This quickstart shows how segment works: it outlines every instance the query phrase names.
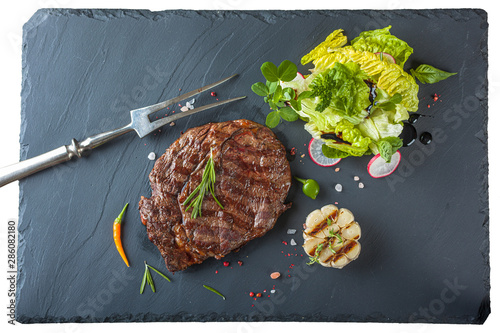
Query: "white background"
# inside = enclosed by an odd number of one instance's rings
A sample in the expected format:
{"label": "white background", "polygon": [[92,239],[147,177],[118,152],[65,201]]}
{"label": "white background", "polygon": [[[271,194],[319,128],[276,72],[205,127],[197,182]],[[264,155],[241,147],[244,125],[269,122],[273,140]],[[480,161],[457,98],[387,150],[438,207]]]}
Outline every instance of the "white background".
{"label": "white background", "polygon": [[[498,332],[500,320],[498,313],[499,287],[498,263],[499,243],[496,239],[500,234],[497,226],[499,189],[498,164],[499,145],[496,141],[498,137],[499,115],[500,59],[498,34],[500,22],[500,11],[493,0],[464,1],[426,0],[404,1],[400,0],[344,1],[287,1],[255,0],[157,1],[123,1],[37,0],[22,1],[18,0],[7,5],[3,1],[0,16],[0,60],[1,73],[0,78],[0,167],[17,162],[19,157],[20,100],[21,84],[21,48],[22,26],[38,8],[123,8],[156,10],[175,9],[374,9],[441,8],[482,8],[488,12],[489,32],[489,123],[490,205],[491,273],[492,285],[491,294],[492,313],[484,325],[370,324],[322,323],[252,323],[246,326],[239,323],[154,323],[140,324],[136,323],[104,324],[56,324],[8,325],[7,308],[9,300],[7,296],[7,220],[18,217],[18,182],[12,183],[0,189],[0,331],[5,332],[65,332],[69,333],[117,331],[128,332],[140,330],[156,331],[163,330],[171,332],[180,330],[218,332],[293,332],[307,330],[321,331],[378,332],[439,332],[451,330],[455,332],[492,332],[495,325]],[[468,269],[465,261],[463,269]],[[466,155],[463,162],[467,163]]]}

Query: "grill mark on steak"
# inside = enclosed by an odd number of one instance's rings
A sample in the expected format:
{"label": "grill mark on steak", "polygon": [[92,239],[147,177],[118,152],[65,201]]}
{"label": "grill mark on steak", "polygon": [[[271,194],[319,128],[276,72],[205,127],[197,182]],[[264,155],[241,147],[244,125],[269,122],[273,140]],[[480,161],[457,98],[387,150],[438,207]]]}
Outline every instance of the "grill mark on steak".
{"label": "grill mark on steak", "polygon": [[[277,218],[291,206],[284,204],[291,182],[290,168],[286,156],[285,148],[268,128],[248,120],[237,120],[220,123],[212,123],[190,129],[168,148],[166,152],[157,161],[149,176],[152,190],[151,198],[141,197],[139,204],[142,222],[147,226],[148,237],[158,248],[165,261],[167,268],[173,272],[182,270],[193,264],[199,263],[210,257],[220,258],[234,250],[238,249],[252,239],[262,236],[273,227]],[[191,220],[191,209],[186,212],[182,204],[189,194],[199,185],[212,146],[216,176],[215,194],[224,207],[223,211],[209,194],[204,197],[202,207],[202,216]]]}

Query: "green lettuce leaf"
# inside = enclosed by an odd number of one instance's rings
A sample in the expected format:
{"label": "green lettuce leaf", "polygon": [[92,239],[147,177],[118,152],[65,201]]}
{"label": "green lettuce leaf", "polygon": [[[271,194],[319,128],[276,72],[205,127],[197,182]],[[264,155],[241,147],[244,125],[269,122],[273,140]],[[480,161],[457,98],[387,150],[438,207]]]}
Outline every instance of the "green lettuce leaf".
{"label": "green lettuce leaf", "polygon": [[[335,127],[327,131],[320,131],[313,122],[309,122],[305,125],[305,129],[316,139],[320,139],[329,147],[338,150],[337,156],[343,155],[344,157],[349,156],[361,156],[369,152],[369,146],[372,141],[369,137],[363,136],[359,129],[358,129],[351,123],[345,119],[341,119],[336,125]],[[322,138],[321,135],[322,135],[327,133],[335,134],[340,140]],[[343,151],[343,154],[339,153]]]}
{"label": "green lettuce leaf", "polygon": [[[400,117],[397,111],[399,106],[398,104],[396,110],[391,111],[387,111],[380,109],[374,109],[371,114],[370,117],[366,118],[356,126],[360,131],[362,135],[368,137],[376,142],[383,138],[390,137],[397,137],[402,132],[403,126],[400,121],[396,121],[397,117]],[[370,146],[374,154],[379,153],[375,146]]]}
{"label": "green lettuce leaf", "polygon": [[313,63],[315,67],[312,71],[312,76],[334,67],[337,62],[343,63],[354,62],[359,64],[361,70],[376,82],[378,87],[382,89],[391,96],[398,93],[402,96],[402,103],[408,111],[414,111],[418,110],[418,91],[419,87],[412,76],[404,71],[400,66],[381,60],[379,56],[367,51],[359,51],[350,46],[346,46],[335,50],[335,52],[326,54],[314,60]]}
{"label": "green lettuce leaf", "polygon": [[359,51],[368,51],[373,53],[382,52],[387,53],[393,56],[396,62],[396,64],[402,67],[408,58],[413,52],[413,50],[407,43],[393,35],[389,31],[391,26],[386,27],[386,28],[362,32],[359,36],[352,40],[351,44],[353,48]]}
{"label": "green lettuce leaf", "polygon": [[333,32],[321,43],[317,46],[310,52],[306,55],[301,58],[301,64],[304,65],[310,62],[319,57],[331,52],[337,48],[344,46],[347,42],[347,37],[342,33],[343,31],[342,29],[338,29]]}

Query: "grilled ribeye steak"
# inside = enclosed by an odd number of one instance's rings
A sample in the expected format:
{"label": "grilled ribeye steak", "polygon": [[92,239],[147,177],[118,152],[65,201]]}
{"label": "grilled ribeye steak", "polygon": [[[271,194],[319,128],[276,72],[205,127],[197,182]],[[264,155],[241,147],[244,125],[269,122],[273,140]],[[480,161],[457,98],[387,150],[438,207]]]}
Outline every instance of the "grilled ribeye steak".
{"label": "grilled ribeye steak", "polygon": [[[218,123],[211,123],[190,129],[174,142],[156,162],[149,176],[152,190],[151,198],[140,197],[139,207],[142,221],[146,226],[149,239],[158,247],[169,271],[173,272],[183,270],[193,264],[200,263],[211,256],[219,259],[234,250],[238,249],[252,239],[262,236],[273,227],[277,219],[290,205],[284,204],[291,184],[291,174],[284,147],[271,130],[264,126],[248,120],[236,120]],[[210,194],[204,196],[202,207],[202,216],[195,219],[191,218],[192,208],[186,211],[187,205],[182,204],[192,191],[200,184],[205,166],[210,156],[211,149],[216,172],[215,195],[225,209],[220,207]]]}

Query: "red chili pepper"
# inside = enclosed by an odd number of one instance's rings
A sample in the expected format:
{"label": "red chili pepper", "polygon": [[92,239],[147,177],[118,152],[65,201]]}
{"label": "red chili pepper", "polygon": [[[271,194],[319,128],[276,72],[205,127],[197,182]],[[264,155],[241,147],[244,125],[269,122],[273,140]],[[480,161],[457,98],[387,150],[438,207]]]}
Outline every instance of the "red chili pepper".
{"label": "red chili pepper", "polygon": [[243,262],[242,261],[238,261],[238,265],[241,266],[243,265]]}
{"label": "red chili pepper", "polygon": [[257,293],[256,296],[257,297],[262,297],[262,294],[261,293]]}
{"label": "red chili pepper", "polygon": [[223,265],[226,267],[228,267],[230,263],[228,261],[224,261],[226,262],[223,262]]}
{"label": "red chili pepper", "polygon": [[251,291],[249,294],[250,297],[253,297],[254,295],[253,291],[252,293]]}
{"label": "red chili pepper", "polygon": [[211,94],[211,96],[215,97],[216,95],[216,93],[212,91]]}

